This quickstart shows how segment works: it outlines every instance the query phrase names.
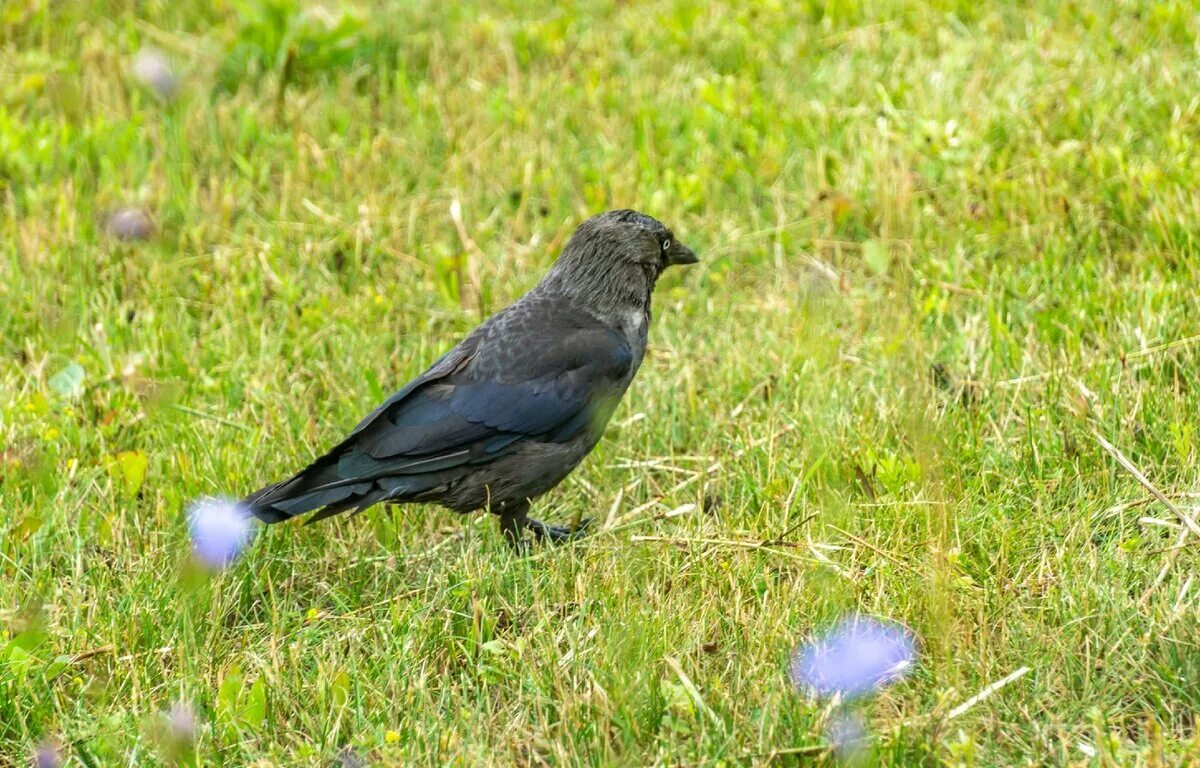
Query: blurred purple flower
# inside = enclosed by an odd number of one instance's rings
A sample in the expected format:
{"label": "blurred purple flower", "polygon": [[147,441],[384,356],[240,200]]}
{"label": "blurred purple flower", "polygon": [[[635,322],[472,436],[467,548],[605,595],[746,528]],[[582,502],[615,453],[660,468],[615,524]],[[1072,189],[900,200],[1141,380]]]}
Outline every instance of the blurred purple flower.
{"label": "blurred purple flower", "polygon": [[108,228],[112,235],[119,239],[129,241],[150,239],[154,232],[154,225],[148,214],[140,208],[128,206],[117,209],[108,217]]}
{"label": "blurred purple flower", "polygon": [[34,768],[60,768],[63,763],[58,747],[54,742],[48,741],[44,741],[37,748],[34,754],[33,764]]}
{"label": "blurred purple flower", "polygon": [[198,723],[196,715],[192,707],[185,702],[175,701],[164,715],[172,738],[180,742],[190,742],[194,740],[196,734]]}
{"label": "blurred purple flower", "polygon": [[911,632],[903,626],[883,623],[869,618],[856,616],[845,620],[830,632],[805,644],[798,651],[792,668],[794,683],[827,697],[839,692],[845,699],[853,699],[872,692],[903,676],[910,667],[915,656],[915,641]]}
{"label": "blurred purple flower", "polygon": [[365,768],[367,762],[361,754],[351,746],[345,746],[338,754],[334,764],[335,768]]}
{"label": "blurred purple flower", "polygon": [[235,502],[218,499],[204,499],[194,504],[187,515],[194,553],[201,562],[212,568],[222,569],[230,565],[239,555],[252,538],[254,531],[249,513]]}
{"label": "blurred purple flower", "polygon": [[166,55],[161,51],[152,47],[144,47],[137,52],[133,58],[131,69],[133,76],[142,84],[164,99],[168,99],[176,93],[179,83],[178,79]]}

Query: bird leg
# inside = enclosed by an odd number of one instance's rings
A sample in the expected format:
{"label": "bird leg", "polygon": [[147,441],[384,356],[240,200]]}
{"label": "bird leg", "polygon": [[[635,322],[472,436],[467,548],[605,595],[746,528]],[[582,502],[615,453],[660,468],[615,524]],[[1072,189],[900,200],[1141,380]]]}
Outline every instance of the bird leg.
{"label": "bird leg", "polygon": [[528,520],[527,515],[529,504],[525,503],[511,509],[507,508],[500,512],[500,518],[499,522],[501,531],[510,547],[515,551],[520,552],[523,548],[523,533]]}
{"label": "bird leg", "polygon": [[500,528],[510,547],[519,552],[524,548],[524,532],[527,528],[533,533],[536,540],[557,544],[577,538],[585,534],[591,523],[591,519],[583,519],[576,527],[548,525],[527,516],[530,505],[526,504],[506,509],[500,513]]}

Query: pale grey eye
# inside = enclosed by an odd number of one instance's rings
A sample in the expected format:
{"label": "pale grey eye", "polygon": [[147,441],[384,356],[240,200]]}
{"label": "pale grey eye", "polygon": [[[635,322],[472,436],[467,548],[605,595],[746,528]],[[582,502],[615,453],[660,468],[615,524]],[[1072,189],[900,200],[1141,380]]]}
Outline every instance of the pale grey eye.
{"label": "pale grey eye", "polygon": [[671,243],[671,239],[665,239],[662,244],[662,250],[667,251],[670,247]]}

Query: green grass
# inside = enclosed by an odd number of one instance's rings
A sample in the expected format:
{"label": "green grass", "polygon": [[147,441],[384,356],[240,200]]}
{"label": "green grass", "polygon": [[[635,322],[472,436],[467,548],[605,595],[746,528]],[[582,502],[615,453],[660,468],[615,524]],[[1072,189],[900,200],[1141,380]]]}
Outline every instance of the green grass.
{"label": "green grass", "polygon": [[[821,762],[828,708],[794,691],[786,674],[791,649],[811,632],[853,610],[905,622],[922,638],[917,670],[867,705],[878,763],[894,765],[1188,765],[1200,760],[1200,591],[1195,537],[1173,555],[1179,521],[1100,445],[1107,438],[1185,511],[1197,506],[1200,408],[1200,23],[1192,2],[831,0],[798,2],[362,3],[298,16],[291,4],[9,0],[0,9],[0,767],[21,764],[42,738],[58,738],[81,765],[157,765],[173,759],[155,714],[184,699],[201,711],[198,765],[326,765],[348,744],[378,765],[749,765]],[[263,532],[237,566],[209,581],[190,570],[183,508],[201,494],[242,494],[303,464],[481,319],[533,285],[576,224],[601,209],[630,206],[664,219],[703,259],[659,284],[648,358],[597,453],[538,509],[547,519],[596,516],[603,530],[575,546],[513,558],[490,520],[415,507]],[[166,51],[183,76],[179,96],[165,104],[127,77],[131,55],[146,44]],[[148,242],[118,243],[103,228],[108,212],[132,203],[151,211],[157,230]],[[956,718],[951,709],[1022,666],[1030,672]],[[449,211],[457,200],[472,246],[463,242]]]}

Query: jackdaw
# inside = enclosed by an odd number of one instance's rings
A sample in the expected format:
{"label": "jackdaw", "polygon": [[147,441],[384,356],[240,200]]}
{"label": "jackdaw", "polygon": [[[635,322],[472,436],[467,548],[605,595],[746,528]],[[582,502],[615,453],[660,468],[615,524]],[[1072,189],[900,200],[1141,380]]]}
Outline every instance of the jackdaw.
{"label": "jackdaw", "polygon": [[461,513],[485,509],[499,515],[501,529],[509,543],[518,548],[527,528],[539,539],[562,541],[583,530],[548,525],[526,516],[531,502],[559,484],[597,444],[607,423],[643,360],[651,311],[651,293],[659,276],[668,266],[695,263],[697,257],[658,220],[632,210],[613,210],[591,218],[578,227],[551,269],[535,287],[511,305],[483,323],[421,375],[394,394],[359,423],[345,439],[294,476],[253,493],[243,503],[259,520],[274,524],[316,510],[309,523],[349,510],[362,510],[377,503],[432,502]]}

